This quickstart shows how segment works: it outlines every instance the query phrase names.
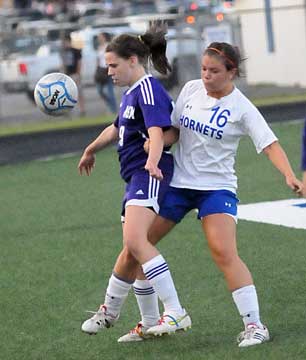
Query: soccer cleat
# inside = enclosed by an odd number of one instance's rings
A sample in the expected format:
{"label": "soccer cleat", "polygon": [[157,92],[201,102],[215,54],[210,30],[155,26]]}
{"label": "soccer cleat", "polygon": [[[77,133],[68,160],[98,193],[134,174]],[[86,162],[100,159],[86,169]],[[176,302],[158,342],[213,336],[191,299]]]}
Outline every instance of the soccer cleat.
{"label": "soccer cleat", "polygon": [[175,317],[171,315],[167,314],[164,314],[159,321],[158,325],[152,327],[147,330],[147,334],[152,334],[156,336],[160,336],[164,334],[170,334],[174,333],[179,330],[185,330],[185,331],[189,328],[191,328],[191,319],[189,315],[185,312],[185,314],[179,317]]}
{"label": "soccer cleat", "polygon": [[107,313],[107,308],[105,305],[101,305],[97,312],[88,311],[89,313],[93,313],[94,315],[83,323],[81,327],[81,330],[86,333],[90,335],[95,334],[97,334],[98,331],[103,329],[112,327],[119,317],[119,313],[117,316],[112,315],[114,314]]}
{"label": "soccer cleat", "polygon": [[269,334],[267,327],[262,328],[264,329],[259,328],[256,324],[248,324],[245,330],[240,333],[237,338],[238,346],[241,347],[246,347],[260,344],[269,340],[270,339]]}
{"label": "soccer cleat", "polygon": [[136,327],[129,331],[129,332],[118,339],[118,342],[136,342],[145,340],[153,337],[153,335],[151,335],[147,334],[147,330],[150,328],[143,326],[143,325],[140,321],[136,326]]}

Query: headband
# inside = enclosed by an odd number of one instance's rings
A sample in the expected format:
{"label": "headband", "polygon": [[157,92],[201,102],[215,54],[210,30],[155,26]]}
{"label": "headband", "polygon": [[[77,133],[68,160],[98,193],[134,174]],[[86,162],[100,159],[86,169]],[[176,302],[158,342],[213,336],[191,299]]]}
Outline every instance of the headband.
{"label": "headband", "polygon": [[205,50],[211,50],[217,52],[220,56],[225,58],[232,66],[236,68],[237,67],[233,61],[228,57],[220,50],[216,48],[210,47]]}

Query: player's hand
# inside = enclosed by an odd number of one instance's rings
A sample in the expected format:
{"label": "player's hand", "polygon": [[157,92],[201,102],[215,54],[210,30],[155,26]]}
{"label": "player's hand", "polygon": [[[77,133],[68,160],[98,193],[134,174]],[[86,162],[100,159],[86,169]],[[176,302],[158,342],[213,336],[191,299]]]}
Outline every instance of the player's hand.
{"label": "player's hand", "polygon": [[82,156],[79,162],[78,166],[79,174],[82,175],[84,175],[83,174],[84,169],[88,177],[90,175],[92,171],[95,166],[95,155],[91,153],[89,153],[85,151]]}
{"label": "player's hand", "polygon": [[303,183],[296,178],[294,177],[286,177],[286,182],[289,187],[299,196],[303,196],[305,193],[305,191]]}
{"label": "player's hand", "polygon": [[145,152],[148,153],[149,153],[150,145],[150,139],[147,139],[144,144],[143,147]]}
{"label": "player's hand", "polygon": [[163,178],[163,176],[161,170],[154,164],[153,164],[149,161],[148,160],[145,166],[145,170],[147,170],[152,177],[158,180],[162,180]]}

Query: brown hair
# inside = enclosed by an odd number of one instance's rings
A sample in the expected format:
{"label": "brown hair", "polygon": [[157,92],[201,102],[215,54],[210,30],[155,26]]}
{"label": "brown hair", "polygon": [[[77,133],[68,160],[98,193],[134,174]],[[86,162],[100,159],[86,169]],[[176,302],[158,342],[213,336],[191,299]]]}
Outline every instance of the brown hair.
{"label": "brown hair", "polygon": [[237,69],[236,73],[237,77],[239,77],[241,73],[240,64],[245,59],[241,59],[239,48],[224,42],[213,42],[208,46],[204,52],[204,55],[215,56],[222,60],[223,63],[227,70]]}
{"label": "brown hair", "polygon": [[166,56],[166,52],[167,42],[165,38],[166,31],[164,26],[153,24],[143,35],[135,36],[127,34],[123,34],[116,37],[107,45],[106,52],[113,52],[123,59],[127,59],[134,55],[138,57],[140,63],[146,68],[149,60],[156,70],[162,74],[166,75],[169,72],[171,72],[171,67]]}

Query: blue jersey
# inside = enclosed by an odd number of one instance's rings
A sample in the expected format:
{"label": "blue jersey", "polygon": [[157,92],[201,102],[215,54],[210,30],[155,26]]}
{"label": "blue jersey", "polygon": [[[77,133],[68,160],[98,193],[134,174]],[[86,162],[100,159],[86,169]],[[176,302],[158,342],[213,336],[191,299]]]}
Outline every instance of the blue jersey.
{"label": "blue jersey", "polygon": [[[144,142],[148,137],[148,133],[147,129],[151,127],[159,127],[165,130],[171,126],[171,113],[173,109],[173,102],[158,80],[150,75],[145,75],[126,91],[122,98],[119,114],[114,124],[119,130],[118,152],[121,169],[120,174],[127,183],[135,171],[144,167],[146,163],[148,155],[143,148]],[[164,153],[162,155],[161,162],[166,161],[171,155]]]}

